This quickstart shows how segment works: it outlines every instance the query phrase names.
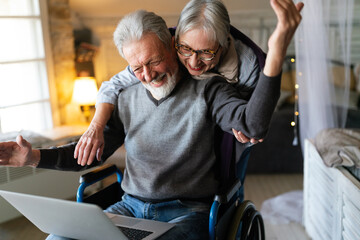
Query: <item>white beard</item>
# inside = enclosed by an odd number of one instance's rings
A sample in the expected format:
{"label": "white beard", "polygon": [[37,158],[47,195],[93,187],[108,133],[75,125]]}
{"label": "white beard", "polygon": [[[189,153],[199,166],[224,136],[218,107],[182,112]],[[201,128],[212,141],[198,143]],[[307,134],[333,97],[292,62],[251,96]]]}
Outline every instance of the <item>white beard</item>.
{"label": "white beard", "polygon": [[175,87],[177,82],[176,81],[177,72],[174,73],[174,74],[170,76],[170,75],[165,73],[163,74],[162,74],[152,81],[156,81],[156,80],[160,79],[166,74],[167,79],[167,82],[163,85],[160,87],[154,87],[149,84],[151,83],[145,84],[143,82],[143,84],[151,93],[155,99],[159,100],[169,95]]}

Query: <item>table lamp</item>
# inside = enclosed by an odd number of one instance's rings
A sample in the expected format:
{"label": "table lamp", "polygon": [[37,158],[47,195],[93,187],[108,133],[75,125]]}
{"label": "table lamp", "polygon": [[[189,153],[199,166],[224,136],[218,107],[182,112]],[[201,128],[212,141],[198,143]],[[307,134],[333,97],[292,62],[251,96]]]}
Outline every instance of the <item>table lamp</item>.
{"label": "table lamp", "polygon": [[75,79],[74,88],[72,97],[72,101],[80,105],[81,110],[83,113],[85,117],[87,122],[89,122],[90,118],[90,109],[95,106],[97,93],[97,86],[95,78],[91,77],[79,77]]}

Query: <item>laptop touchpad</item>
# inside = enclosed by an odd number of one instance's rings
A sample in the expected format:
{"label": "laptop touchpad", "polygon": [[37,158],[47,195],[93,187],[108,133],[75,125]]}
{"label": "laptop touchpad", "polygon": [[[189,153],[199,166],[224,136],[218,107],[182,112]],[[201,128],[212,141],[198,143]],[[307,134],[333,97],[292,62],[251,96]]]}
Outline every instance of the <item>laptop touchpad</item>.
{"label": "laptop touchpad", "polygon": [[142,221],[138,219],[133,217],[129,217],[118,215],[112,215],[114,214],[109,215],[107,214],[115,225],[119,225],[132,226]]}

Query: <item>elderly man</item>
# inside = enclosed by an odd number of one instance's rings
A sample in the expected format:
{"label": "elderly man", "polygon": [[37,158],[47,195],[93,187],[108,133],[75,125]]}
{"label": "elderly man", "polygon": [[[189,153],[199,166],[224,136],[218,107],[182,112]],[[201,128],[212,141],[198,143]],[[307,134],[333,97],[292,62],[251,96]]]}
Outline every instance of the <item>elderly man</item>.
{"label": "elderly man", "polygon": [[29,165],[44,168],[67,170],[81,170],[101,163],[124,143],[127,153],[126,165],[122,187],[125,192],[122,200],[105,211],[113,213],[176,223],[176,226],[161,238],[166,239],[207,239],[210,204],[219,184],[215,175],[214,129],[217,125],[229,133],[233,127],[258,138],[264,138],[280,92],[280,77],[268,77],[261,75],[258,86],[249,102],[243,100],[234,88],[218,77],[207,80],[197,81],[191,78],[178,64],[172,40],[166,25],[162,18],[152,13],[144,11],[137,11],[124,17],[120,22],[114,34],[114,39],[120,53],[128,62],[140,82],[124,90],[118,101],[118,105],[104,133],[106,143],[102,161],[94,161],[91,166],[79,166],[73,156],[75,144],[53,149],[31,150],[31,145],[19,136],[16,142],[0,143],[0,165],[15,166]]}

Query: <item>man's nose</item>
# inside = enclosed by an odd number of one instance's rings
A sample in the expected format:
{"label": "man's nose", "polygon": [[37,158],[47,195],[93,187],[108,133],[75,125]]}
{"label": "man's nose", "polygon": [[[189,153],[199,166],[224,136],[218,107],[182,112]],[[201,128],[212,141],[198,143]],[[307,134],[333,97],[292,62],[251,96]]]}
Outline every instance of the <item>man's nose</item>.
{"label": "man's nose", "polygon": [[153,75],[150,67],[149,66],[145,66],[143,70],[143,76],[145,81],[148,82],[152,81],[153,80],[153,76],[151,75]]}

